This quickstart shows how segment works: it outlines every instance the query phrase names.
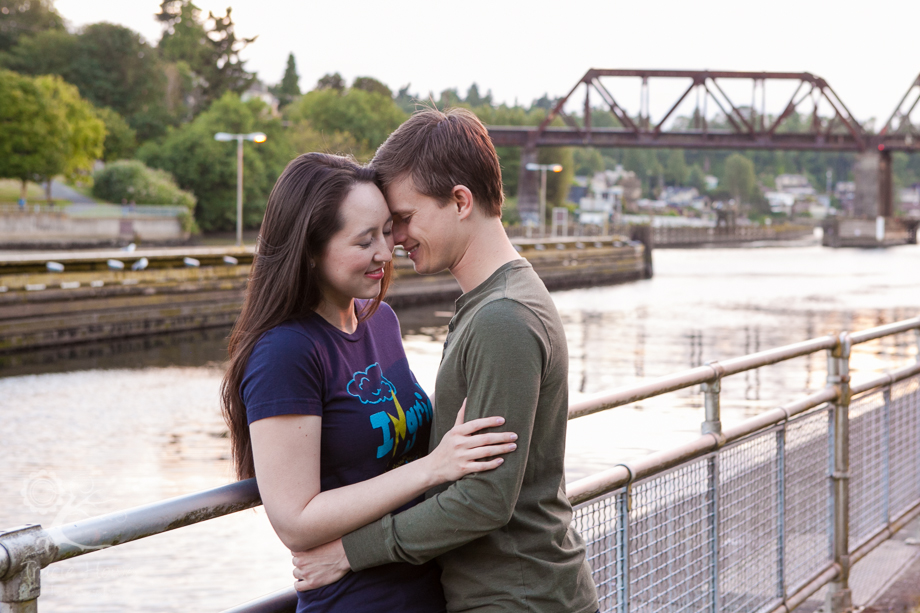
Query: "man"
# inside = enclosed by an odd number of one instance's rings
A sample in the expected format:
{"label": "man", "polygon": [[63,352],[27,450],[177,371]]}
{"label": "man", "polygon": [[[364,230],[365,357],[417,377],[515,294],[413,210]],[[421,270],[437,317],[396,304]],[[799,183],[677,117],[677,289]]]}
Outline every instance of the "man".
{"label": "man", "polygon": [[419,564],[437,557],[449,611],[569,613],[593,613],[599,608],[582,539],[571,527],[572,510],[565,495],[564,475],[568,358],[562,323],[547,290],[528,262],[520,257],[506,235],[500,219],[503,194],[499,161],[485,127],[469,111],[424,109],[411,117],[381,146],[373,160],[394,218],[394,239],[405,248],[418,273],[431,274],[449,269],[464,292],[451,321],[436,385],[432,449],[453,425],[453,417],[466,397],[466,420],[497,414],[505,417],[507,429],[518,434],[518,449],[497,469],[471,475],[429,492],[425,501],[397,515],[389,515],[334,542],[295,557],[297,589],[310,589],[336,581],[347,572],[399,561]]}

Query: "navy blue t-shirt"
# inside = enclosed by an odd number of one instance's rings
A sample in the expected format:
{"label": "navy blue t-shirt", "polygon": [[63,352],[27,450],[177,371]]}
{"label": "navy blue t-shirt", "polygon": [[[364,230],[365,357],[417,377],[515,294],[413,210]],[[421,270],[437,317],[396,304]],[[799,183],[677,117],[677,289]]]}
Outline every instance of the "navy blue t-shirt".
{"label": "navy blue t-shirt", "polygon": [[[321,416],[321,489],[325,491],[369,479],[427,453],[433,408],[408,366],[396,317],[389,305],[381,304],[377,312],[349,335],[315,315],[282,324],[264,334],[256,344],[248,362],[240,389],[250,423],[271,416],[294,414]],[[438,568],[433,562],[423,565],[391,564],[351,573],[330,586],[299,593],[298,612],[321,612],[375,613],[380,612],[433,613],[446,610]],[[423,500],[422,496],[403,507],[407,508]]]}

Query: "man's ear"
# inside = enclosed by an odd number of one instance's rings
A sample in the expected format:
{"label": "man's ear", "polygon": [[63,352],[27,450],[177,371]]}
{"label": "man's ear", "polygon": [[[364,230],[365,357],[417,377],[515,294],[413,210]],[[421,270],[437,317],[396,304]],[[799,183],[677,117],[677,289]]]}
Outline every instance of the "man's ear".
{"label": "man's ear", "polygon": [[456,209],[460,219],[465,219],[471,216],[475,205],[472,193],[465,185],[454,185],[451,195],[454,201],[453,205]]}

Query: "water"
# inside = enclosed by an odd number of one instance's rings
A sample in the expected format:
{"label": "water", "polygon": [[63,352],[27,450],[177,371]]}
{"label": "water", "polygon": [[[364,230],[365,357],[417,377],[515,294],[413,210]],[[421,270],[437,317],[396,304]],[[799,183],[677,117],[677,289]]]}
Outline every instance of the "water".
{"label": "water", "polygon": [[[224,484],[231,480],[228,445],[218,408],[218,391],[227,330],[215,330],[7,357],[0,360],[0,462],[0,528],[32,522],[55,525]],[[844,329],[855,330],[920,315],[920,247],[902,247],[885,250],[829,250],[810,248],[662,250],[655,253],[655,278],[626,285],[554,293],[569,340],[571,400],[719,359],[757,351]],[[219,610],[291,584],[289,557],[259,508],[53,565],[42,573],[41,608],[58,611],[166,611]],[[571,481],[623,461],[695,438],[703,417],[700,391],[693,388],[570,422],[567,447],[567,477]],[[729,424],[824,385],[825,356],[816,355],[730,377],[723,382],[723,421]],[[420,382],[431,392],[446,330],[448,304],[399,311],[407,354]],[[885,364],[903,365],[914,360],[918,346],[911,335],[857,346],[852,360],[855,380],[878,371]]]}

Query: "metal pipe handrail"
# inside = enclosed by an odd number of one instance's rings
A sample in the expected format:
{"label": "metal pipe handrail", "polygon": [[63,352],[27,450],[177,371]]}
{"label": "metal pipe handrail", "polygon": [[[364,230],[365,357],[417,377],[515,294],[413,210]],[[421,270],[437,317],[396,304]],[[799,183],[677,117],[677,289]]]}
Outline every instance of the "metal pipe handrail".
{"label": "metal pipe handrail", "polygon": [[876,327],[850,334],[851,343],[854,345],[863,343],[886,336],[909,331],[913,329],[920,329],[920,316]]}
{"label": "metal pipe handrail", "polygon": [[784,422],[810,409],[831,402],[837,398],[837,391],[833,388],[825,388],[820,391],[747,420],[730,429],[725,430],[721,435],[707,434],[681,446],[649,454],[630,463],[619,464],[607,470],[573,482],[567,485],[567,496],[574,506],[623,487],[628,484],[664,471],[678,464],[700,458],[728,443],[737,441],[757,432]]}
{"label": "metal pipe handrail", "polygon": [[826,336],[727,360],[710,362],[706,365],[683,371],[638,384],[624,387],[571,404],[569,408],[569,419],[577,418],[670,392],[701,384],[719,378],[736,374],[824,350],[832,349],[838,342],[837,336]]}
{"label": "metal pipe handrail", "polygon": [[[44,541],[44,547],[47,551],[42,566],[98,550],[121,544],[258,506],[261,502],[255,478],[234,483],[89,519],[44,530],[34,538]],[[19,546],[13,545],[10,551],[8,542],[0,544],[0,580],[18,570],[29,543],[25,541],[15,541]]]}
{"label": "metal pipe handrail", "polygon": [[868,391],[873,389],[900,381],[920,373],[920,361],[915,364],[909,365],[893,371],[860,382],[851,386],[851,391],[854,395]]}

